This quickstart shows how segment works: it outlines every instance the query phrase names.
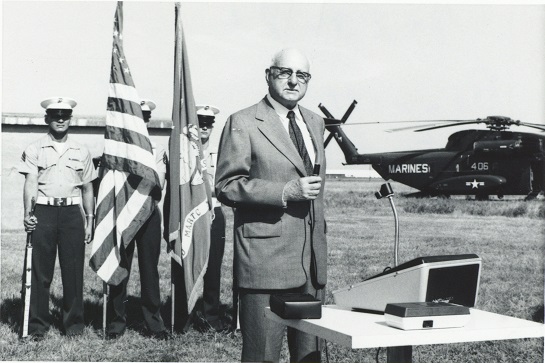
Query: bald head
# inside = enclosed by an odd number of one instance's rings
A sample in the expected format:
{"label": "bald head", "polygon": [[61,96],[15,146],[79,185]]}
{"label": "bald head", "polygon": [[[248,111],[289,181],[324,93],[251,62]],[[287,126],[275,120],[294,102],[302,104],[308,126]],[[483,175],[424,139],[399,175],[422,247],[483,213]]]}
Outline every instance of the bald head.
{"label": "bald head", "polygon": [[310,63],[307,57],[299,50],[295,48],[286,48],[281,50],[274,54],[271,60],[271,66],[278,66],[286,62],[296,61],[300,63],[300,64],[304,64],[306,68],[308,73],[310,69]]}
{"label": "bald head", "polygon": [[306,92],[310,78],[309,70],[310,66],[308,58],[299,50],[292,48],[287,48],[279,51],[274,55],[271,61],[271,66],[266,71],[266,79],[271,97],[289,109],[294,108],[299,100],[303,98]]}

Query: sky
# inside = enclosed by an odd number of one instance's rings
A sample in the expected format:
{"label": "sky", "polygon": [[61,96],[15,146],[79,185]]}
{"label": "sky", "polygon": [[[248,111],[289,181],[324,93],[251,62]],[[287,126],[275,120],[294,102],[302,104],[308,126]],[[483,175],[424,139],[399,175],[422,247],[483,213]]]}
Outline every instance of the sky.
{"label": "sky", "polygon": [[[220,109],[212,139],[213,144],[218,142],[224,122],[230,114],[260,101],[266,93],[265,71],[273,54],[281,48],[297,47],[310,58],[312,79],[301,105],[321,115],[318,105],[322,102],[335,117],[340,118],[354,99],[358,102],[344,129],[361,153],[393,151],[443,147],[451,133],[466,128],[458,127],[418,133],[412,131],[384,132],[389,129],[411,125],[386,123],[404,120],[442,120],[483,118],[490,115],[502,115],[526,122],[545,124],[545,5],[536,3],[520,5],[485,3],[453,4],[411,3],[389,4],[321,2],[280,3],[275,2],[182,2],[181,10],[196,104],[212,104]],[[116,5],[114,1],[2,1],[2,112],[41,113],[40,100],[55,96],[72,97],[78,101],[76,116],[105,116],[111,57],[113,21]],[[174,2],[125,1],[124,6],[124,50],[139,95],[157,102],[154,119],[170,119],[172,112],[174,40]],[[328,170],[346,169],[340,149],[332,142],[326,151]]]}

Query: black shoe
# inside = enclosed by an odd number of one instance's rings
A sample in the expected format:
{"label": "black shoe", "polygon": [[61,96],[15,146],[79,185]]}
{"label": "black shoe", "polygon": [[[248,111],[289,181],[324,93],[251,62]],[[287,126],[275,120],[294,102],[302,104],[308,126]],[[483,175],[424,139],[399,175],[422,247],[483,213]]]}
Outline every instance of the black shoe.
{"label": "black shoe", "polygon": [[155,332],[151,332],[149,335],[153,338],[159,340],[163,340],[165,341],[173,339],[173,335],[167,330],[162,330],[164,331]]}
{"label": "black shoe", "polygon": [[83,331],[78,331],[74,332],[66,333],[65,336],[70,339],[75,339],[81,337],[83,335]]}
{"label": "black shoe", "polygon": [[41,333],[38,333],[29,335],[25,338],[21,338],[22,340],[26,339],[30,341],[37,342],[39,342],[45,339],[45,334]]}
{"label": "black shoe", "polygon": [[208,322],[212,329],[219,333],[226,333],[230,331],[231,327],[231,325],[225,320],[221,318],[214,321]]}
{"label": "black shoe", "polygon": [[119,338],[123,335],[124,335],[124,331],[120,332],[111,332],[107,333],[106,338],[106,340],[115,340]]}
{"label": "black shoe", "polygon": [[231,326],[225,317],[221,317],[217,319],[213,320],[208,320],[201,314],[198,311],[196,315],[197,318],[195,322],[195,327],[199,332],[204,333],[209,331],[213,331],[219,333],[226,333],[231,331]]}

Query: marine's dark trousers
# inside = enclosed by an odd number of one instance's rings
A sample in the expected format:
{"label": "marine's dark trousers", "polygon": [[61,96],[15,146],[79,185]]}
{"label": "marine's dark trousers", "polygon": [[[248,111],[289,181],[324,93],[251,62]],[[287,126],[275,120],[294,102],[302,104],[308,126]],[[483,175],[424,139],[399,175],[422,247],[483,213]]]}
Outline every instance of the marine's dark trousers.
{"label": "marine's dark trousers", "polygon": [[210,322],[214,321],[220,318],[219,312],[220,300],[221,265],[224,254],[225,244],[225,217],[220,206],[214,208],[215,219],[212,221],[211,230],[209,257],[207,270],[204,277],[203,300],[203,311],[205,319]]}
{"label": "marine's dark trousers", "polygon": [[128,263],[128,276],[118,286],[110,286],[110,298],[109,303],[110,319],[110,323],[108,327],[108,333],[120,333],[124,332],[126,325],[127,284],[129,279],[135,245],[138,249],[138,261],[140,274],[141,288],[141,302],[144,319],[147,327],[151,332],[155,333],[166,330],[160,312],[161,302],[159,282],[158,264],[161,246],[161,218],[157,207],[150,217],[140,229],[134,239],[127,247],[125,251]]}
{"label": "marine's dark trousers", "polygon": [[50,286],[53,278],[56,256],[58,251],[63,290],[62,305],[62,315],[64,331],[68,335],[80,334],[84,327],[83,304],[83,271],[85,251],[84,234],[84,220],[79,205],[58,207],[41,205],[36,205],[35,213],[38,223],[32,235],[33,250],[32,259],[32,272],[29,325],[29,334],[33,335],[46,333],[51,323],[49,309]]}

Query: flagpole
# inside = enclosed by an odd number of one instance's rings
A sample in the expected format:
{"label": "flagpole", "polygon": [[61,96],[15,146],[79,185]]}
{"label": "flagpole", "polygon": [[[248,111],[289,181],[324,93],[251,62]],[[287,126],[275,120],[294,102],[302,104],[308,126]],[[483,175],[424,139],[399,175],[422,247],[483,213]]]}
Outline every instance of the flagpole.
{"label": "flagpole", "polygon": [[175,313],[175,287],[173,275],[173,260],[171,257],[170,261],[171,273],[171,332],[174,333]]}
{"label": "flagpole", "polygon": [[108,289],[108,285],[107,283],[103,281],[103,322],[102,326],[103,330],[103,339],[106,339],[106,333],[107,315],[107,305]]}

